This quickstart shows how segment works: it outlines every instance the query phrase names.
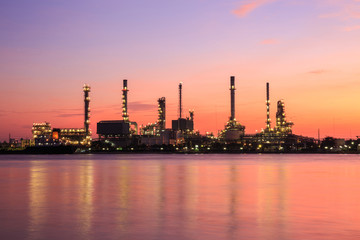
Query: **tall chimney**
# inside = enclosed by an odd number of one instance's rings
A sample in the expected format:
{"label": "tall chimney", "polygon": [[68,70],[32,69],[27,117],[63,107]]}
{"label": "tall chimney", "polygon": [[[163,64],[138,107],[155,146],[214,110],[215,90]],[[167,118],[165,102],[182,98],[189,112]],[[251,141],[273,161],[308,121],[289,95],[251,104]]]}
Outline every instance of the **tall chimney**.
{"label": "tall chimney", "polygon": [[230,120],[235,120],[235,78],[236,77],[232,76],[230,78],[230,84],[231,100],[231,115]]}
{"label": "tall chimney", "polygon": [[122,92],[123,90],[122,103],[122,115],[123,119],[125,122],[129,122],[129,118],[127,110],[127,93],[129,90],[127,88],[127,81],[125,78],[123,81],[123,87]]}
{"label": "tall chimney", "polygon": [[267,113],[266,128],[268,130],[272,129],[271,128],[270,123],[271,125],[270,114],[270,104],[269,89],[269,82],[267,82],[266,85],[266,93],[267,101],[266,99]]}
{"label": "tall chimney", "polygon": [[84,126],[86,137],[90,136],[91,135],[90,132],[90,107],[89,109],[90,99],[89,94],[90,90],[90,86],[86,84],[85,84],[83,88],[84,96]]}
{"label": "tall chimney", "polygon": [[179,118],[182,118],[182,82],[180,82],[179,85]]}

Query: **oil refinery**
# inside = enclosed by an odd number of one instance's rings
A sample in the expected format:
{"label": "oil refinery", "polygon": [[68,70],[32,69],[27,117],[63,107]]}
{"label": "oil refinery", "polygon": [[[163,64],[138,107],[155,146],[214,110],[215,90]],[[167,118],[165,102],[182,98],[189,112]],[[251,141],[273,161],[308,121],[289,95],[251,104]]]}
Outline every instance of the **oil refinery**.
{"label": "oil refinery", "polygon": [[253,134],[245,133],[245,127],[236,119],[235,92],[235,76],[230,76],[230,116],[223,129],[216,137],[212,133],[203,135],[194,130],[194,111],[190,110],[187,117],[183,112],[183,82],[178,84],[178,118],[171,121],[171,128],[166,128],[166,97],[159,97],[157,101],[157,119],[152,123],[138,126],[138,122],[130,120],[128,109],[129,93],[128,80],[124,79],[122,91],[121,114],[121,119],[102,120],[98,122],[96,131],[97,137],[92,138],[92,133],[90,127],[90,86],[85,84],[83,88],[84,98],[84,119],[83,128],[53,128],[49,122],[33,123],[32,132],[32,139],[18,141],[9,137],[9,145],[0,147],[2,151],[18,147],[19,149],[32,148],[32,152],[41,148],[63,146],[70,146],[80,152],[160,152],[168,152],[193,153],[200,152],[204,153],[219,152],[251,153],[266,152],[272,153],[281,152],[298,153],[305,152],[360,152],[360,139],[346,140],[327,137],[322,140],[294,134],[292,130],[294,123],[286,120],[285,103],[283,99],[277,101],[275,126],[271,127],[270,108],[270,83],[266,82],[265,91],[265,105],[266,113],[265,126],[261,132]]}

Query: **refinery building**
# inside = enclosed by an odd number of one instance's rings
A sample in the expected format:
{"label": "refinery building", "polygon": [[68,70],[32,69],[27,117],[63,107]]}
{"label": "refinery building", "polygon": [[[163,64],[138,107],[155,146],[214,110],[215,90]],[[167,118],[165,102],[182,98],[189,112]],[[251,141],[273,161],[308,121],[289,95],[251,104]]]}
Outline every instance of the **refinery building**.
{"label": "refinery building", "polygon": [[68,145],[95,151],[106,151],[127,150],[131,149],[138,150],[168,149],[176,151],[225,151],[246,152],[301,151],[305,149],[312,149],[320,144],[319,140],[292,134],[293,123],[287,120],[284,100],[278,100],[276,105],[277,109],[274,128],[271,126],[270,111],[270,84],[266,82],[266,112],[265,127],[260,133],[252,134],[246,133],[245,128],[236,118],[235,93],[235,76],[230,76],[230,117],[217,137],[212,134],[201,135],[194,127],[194,111],[190,109],[188,117],[183,114],[183,83],[178,84],[178,118],[171,121],[171,128],[166,128],[166,97],[157,98],[157,119],[152,124],[140,125],[135,121],[131,120],[128,111],[128,100],[129,96],[128,80],[124,79],[121,93],[122,97],[121,103],[122,109],[121,119],[102,120],[97,123],[96,138],[92,141],[90,126],[90,86],[85,84],[83,88],[84,100],[84,120],[82,128],[53,128],[49,122],[34,123],[32,129],[34,146],[49,146]]}

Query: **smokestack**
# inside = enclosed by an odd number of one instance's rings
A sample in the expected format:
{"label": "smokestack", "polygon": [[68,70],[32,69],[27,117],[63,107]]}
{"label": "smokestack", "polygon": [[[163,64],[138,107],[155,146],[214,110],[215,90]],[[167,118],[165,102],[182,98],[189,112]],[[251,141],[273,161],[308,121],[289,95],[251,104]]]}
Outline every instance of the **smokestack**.
{"label": "smokestack", "polygon": [[122,92],[123,90],[122,103],[122,115],[123,119],[125,122],[129,122],[129,118],[127,110],[127,93],[129,90],[127,88],[127,81],[125,78],[123,81],[123,87]]}
{"label": "smokestack", "polygon": [[180,82],[179,85],[179,118],[182,118],[182,82]]}
{"label": "smokestack", "polygon": [[230,78],[230,84],[231,100],[231,115],[230,120],[235,120],[235,78],[236,77],[232,76]]}
{"label": "smokestack", "polygon": [[90,136],[90,107],[89,109],[90,99],[89,94],[90,90],[90,86],[86,84],[85,84],[83,88],[84,96],[84,126],[86,137]]}
{"label": "smokestack", "polygon": [[267,82],[266,85],[266,95],[267,101],[266,99],[267,112],[267,116],[266,127],[269,131],[271,127],[270,125],[271,123],[270,116],[270,106],[269,91],[269,82]]}

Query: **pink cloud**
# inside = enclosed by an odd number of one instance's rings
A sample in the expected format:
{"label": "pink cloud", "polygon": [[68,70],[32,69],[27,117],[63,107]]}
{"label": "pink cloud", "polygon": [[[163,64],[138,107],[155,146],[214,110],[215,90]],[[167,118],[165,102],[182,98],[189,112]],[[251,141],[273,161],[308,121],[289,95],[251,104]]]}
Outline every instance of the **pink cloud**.
{"label": "pink cloud", "polygon": [[239,17],[244,17],[248,15],[251,12],[265,4],[275,1],[277,0],[250,0],[245,3],[241,4],[241,6],[236,9],[232,11],[232,13]]}
{"label": "pink cloud", "polygon": [[277,44],[280,42],[276,39],[266,39],[262,41],[261,40],[260,44],[265,45],[270,45]]}
{"label": "pink cloud", "polygon": [[355,25],[357,26],[350,26],[343,28],[345,29],[343,30],[348,32],[360,29],[360,25]]}
{"label": "pink cloud", "polygon": [[342,0],[341,1],[335,0],[331,1],[327,0],[325,3],[338,8],[338,11],[331,13],[327,13],[319,15],[319,18],[340,18],[344,20],[349,19],[356,19],[360,18],[360,0],[350,0],[346,1]]}

